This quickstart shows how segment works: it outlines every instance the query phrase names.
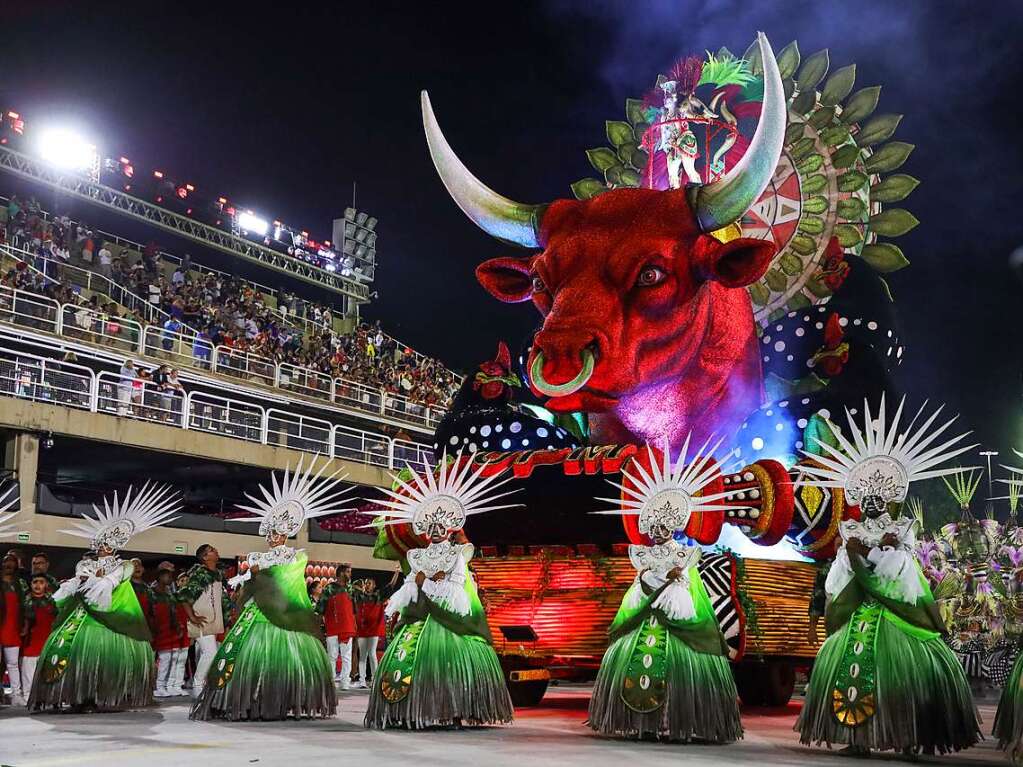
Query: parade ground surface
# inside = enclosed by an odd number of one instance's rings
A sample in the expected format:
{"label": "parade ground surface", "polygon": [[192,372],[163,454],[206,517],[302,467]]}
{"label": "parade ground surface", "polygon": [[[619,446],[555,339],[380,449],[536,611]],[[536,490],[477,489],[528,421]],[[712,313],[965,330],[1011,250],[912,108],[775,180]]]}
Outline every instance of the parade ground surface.
{"label": "parade ground surface", "polygon": [[[147,710],[113,714],[29,716],[8,707],[0,711],[0,765],[7,767],[48,767],[52,765],[174,767],[199,764],[236,767],[249,764],[298,767],[337,763],[383,767],[424,763],[472,767],[530,767],[549,764],[623,767],[636,762],[648,767],[686,762],[697,765],[836,765],[856,763],[828,750],[801,748],[792,727],[800,707],[795,702],[784,710],[744,709],[745,740],[729,746],[676,745],[597,738],[584,725],[589,689],[581,686],[564,686],[550,690],[541,707],[517,710],[514,726],[415,733],[400,731],[366,731],[361,725],[369,694],[362,690],[343,693],[338,717],[330,720],[238,723],[189,721],[184,699],[161,703]],[[920,764],[1008,764],[989,738],[981,744],[961,754],[920,758]],[[980,703],[986,732],[993,721],[995,700]],[[889,754],[873,757],[874,761],[906,763]]]}

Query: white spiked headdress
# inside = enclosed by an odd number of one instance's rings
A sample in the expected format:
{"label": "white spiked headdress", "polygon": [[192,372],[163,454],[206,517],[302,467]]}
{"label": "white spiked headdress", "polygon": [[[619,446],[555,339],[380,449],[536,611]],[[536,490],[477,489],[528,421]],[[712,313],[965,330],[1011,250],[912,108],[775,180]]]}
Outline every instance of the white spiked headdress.
{"label": "white spiked headdress", "polygon": [[237,507],[256,516],[236,520],[244,522],[260,522],[259,533],[265,537],[273,533],[282,534],[290,537],[297,534],[305,520],[355,510],[351,507],[338,505],[344,496],[355,487],[350,487],[335,491],[336,487],[348,477],[340,470],[323,477],[329,462],[325,461],[314,475],[316,456],[310,463],[304,474],[302,457],[293,473],[288,466],[279,485],[275,472],[271,473],[273,493],[261,484],[262,499],[245,494],[255,505]]}
{"label": "white spiked headdress", "polygon": [[624,493],[621,499],[596,498],[613,504],[619,508],[592,512],[598,514],[639,516],[639,532],[649,534],[654,526],[663,526],[670,530],[685,530],[693,513],[722,511],[732,507],[717,503],[730,496],[730,491],[700,496],[701,491],[721,475],[721,470],[713,456],[722,443],[720,439],[711,447],[709,438],[688,461],[691,433],[686,439],[676,462],[672,462],[669,446],[665,442],[661,459],[657,458],[652,448],[647,444],[650,468],[649,474],[638,461],[631,460],[622,471],[623,476],[628,479],[632,486],[607,480]]}
{"label": "white spiked headdress", "polygon": [[836,447],[817,441],[827,455],[808,455],[822,466],[804,465],[801,470],[813,477],[803,482],[824,487],[843,488],[850,504],[858,504],[866,496],[879,496],[886,502],[900,502],[905,500],[911,482],[961,472],[963,467],[936,468],[941,464],[976,447],[976,444],[956,447],[971,432],[965,432],[934,446],[939,437],[958,419],[957,415],[936,428],[931,428],[944,406],[938,407],[919,427],[915,428],[927,405],[926,401],[901,433],[900,424],[905,398],[901,399],[892,421],[887,421],[885,399],[882,395],[876,421],[872,416],[868,401],[864,402],[865,429],[861,429],[846,409],[851,439],[834,429],[835,436],[840,445]]}
{"label": "white spiked headdress", "polygon": [[12,485],[4,494],[6,497],[0,500],[0,540],[15,533],[13,520],[16,516],[18,512],[9,510],[19,501],[18,485]]}
{"label": "white spiked headdress", "polygon": [[493,494],[494,490],[508,482],[510,478],[495,482],[498,475],[481,476],[487,466],[481,465],[473,471],[471,459],[464,459],[461,451],[456,455],[453,465],[449,467],[446,450],[437,467],[428,467],[424,477],[407,467],[411,473],[411,481],[407,481],[399,475],[391,475],[397,489],[384,491],[390,499],[376,502],[388,508],[384,511],[372,513],[389,518],[384,524],[392,525],[410,523],[416,535],[425,535],[431,526],[440,524],[449,532],[463,528],[468,516],[488,511],[514,507],[522,504],[494,504],[495,501],[517,491]]}
{"label": "white spiked headdress", "polygon": [[180,510],[180,501],[170,485],[162,485],[146,482],[136,494],[134,487],[129,487],[122,501],[115,491],[112,506],[105,496],[102,510],[93,503],[94,517],[86,516],[74,523],[74,529],[65,529],[60,532],[90,540],[93,549],[97,550],[104,545],[116,551],[126,547],[131,537],[146,530],[172,521],[171,517]]}

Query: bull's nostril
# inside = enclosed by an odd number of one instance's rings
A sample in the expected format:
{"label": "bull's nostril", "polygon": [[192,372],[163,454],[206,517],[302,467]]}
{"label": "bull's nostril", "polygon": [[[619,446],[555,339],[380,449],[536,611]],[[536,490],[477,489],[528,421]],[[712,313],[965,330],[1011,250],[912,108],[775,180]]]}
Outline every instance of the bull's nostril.
{"label": "bull's nostril", "polygon": [[553,397],[567,396],[581,389],[588,381],[592,375],[595,363],[595,354],[588,346],[580,352],[582,366],[578,374],[571,380],[563,384],[551,384],[546,381],[543,376],[544,355],[542,351],[538,352],[530,368],[530,378],[535,388],[546,396]]}

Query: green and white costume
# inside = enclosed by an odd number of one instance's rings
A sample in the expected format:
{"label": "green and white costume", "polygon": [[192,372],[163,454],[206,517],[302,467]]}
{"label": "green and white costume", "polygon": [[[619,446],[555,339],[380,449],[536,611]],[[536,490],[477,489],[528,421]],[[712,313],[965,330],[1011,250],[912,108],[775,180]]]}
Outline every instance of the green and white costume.
{"label": "green and white costume", "polygon": [[[293,717],[326,717],[335,715],[337,704],[332,665],[325,649],[320,623],[307,592],[305,574],[307,555],[280,543],[265,552],[254,552],[247,558],[248,570],[228,582],[231,586],[245,585],[236,601],[241,609],[240,617],[224,638],[209,670],[205,685],[191,712],[191,719],[272,720]],[[315,458],[303,474],[301,459],[294,473],[286,470],[281,484],[272,473],[272,492],[261,485],[262,499],[247,495],[254,505],[238,507],[255,515],[242,521],[260,521],[260,532],[265,538],[295,536],[307,519],[350,510],[337,505],[348,490],[336,490],[344,478],[338,471],[324,477],[326,462],[314,474]]]}
{"label": "green and white costume", "polygon": [[[886,507],[905,501],[909,482],[959,471],[935,467],[974,446],[951,448],[966,435],[930,447],[951,422],[929,432],[937,412],[913,430],[924,408],[900,431],[901,403],[888,429],[883,398],[876,422],[865,402],[866,428],[862,431],[849,415],[849,438],[833,428],[839,447],[820,443],[826,454],[813,456],[819,465],[806,467],[808,484],[842,488],[849,504],[859,504],[864,519],[841,522],[842,545],[826,579],[826,623],[829,636],[818,654],[807,691],[805,704],[796,726],[803,743],[847,744],[861,750],[948,752],[970,747],[980,738],[979,719],[962,666],[941,637],[947,631],[912,550],[915,544],[911,519],[893,520]],[[866,555],[848,549],[850,539],[860,540]]]}
{"label": "green and white costume", "polygon": [[[65,581],[53,596],[59,610],[53,630],[42,651],[29,698],[30,710],[50,710],[64,706],[86,706],[104,710],[139,707],[152,703],[154,659],[149,628],[131,582],[133,565],[112,554],[95,558],[85,558],[77,564],[75,577]],[[134,497],[130,488],[122,505],[116,493],[112,507],[105,499],[103,511],[94,505],[95,517],[85,517],[66,533],[90,539],[94,549],[116,551],[124,548],[133,535],[166,522],[179,508],[168,487],[151,486],[147,483]]]}

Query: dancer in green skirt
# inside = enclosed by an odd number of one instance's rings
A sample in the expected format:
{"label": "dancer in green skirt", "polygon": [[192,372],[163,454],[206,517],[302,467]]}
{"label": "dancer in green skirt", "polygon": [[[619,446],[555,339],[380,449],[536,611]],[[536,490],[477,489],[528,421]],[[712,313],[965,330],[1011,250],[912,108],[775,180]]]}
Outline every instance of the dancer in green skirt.
{"label": "dancer in green skirt", "polygon": [[887,424],[883,397],[875,420],[865,402],[865,426],[862,430],[849,414],[849,432],[832,427],[838,446],[819,442],[821,454],[811,456],[817,463],[804,467],[806,483],[843,491],[848,505],[858,505],[863,517],[840,523],[842,545],[827,577],[826,627],[829,635],[817,656],[797,727],[803,743],[848,744],[847,753],[863,756],[871,750],[893,750],[907,754],[957,751],[974,745],[980,737],[979,718],[963,668],[941,637],[947,632],[914,554],[913,520],[903,517],[892,519],[888,507],[904,502],[911,482],[962,470],[938,466],[976,446],[958,446],[965,434],[934,444],[953,421],[931,430],[941,408],[913,429],[924,413],[922,407],[908,426],[899,426],[904,402]]}
{"label": "dancer in green skirt", "polygon": [[429,539],[429,546],[410,550],[407,555],[409,572],[403,586],[388,600],[387,615],[400,612],[399,626],[378,667],[365,719],[365,727],[420,729],[429,727],[511,723],[514,710],[498,658],[493,649],[489,627],[468,564],[473,550],[471,545],[452,543],[449,538],[463,528],[467,515],[511,506],[492,504],[501,495],[486,494],[504,482],[493,483],[494,477],[480,478],[484,466],[471,473],[472,461],[459,455],[449,469],[446,455],[441,458],[438,478],[428,469],[425,480],[414,473],[411,482],[395,477],[399,492],[387,491],[393,500],[378,502],[390,508],[382,515],[393,518],[385,524],[411,523],[414,532]]}
{"label": "dancer in green skirt", "polygon": [[134,535],[164,523],[180,508],[177,498],[170,494],[170,488],[145,484],[136,496],[130,488],[122,504],[115,493],[112,506],[104,499],[103,511],[94,506],[95,517],[86,517],[65,533],[90,539],[93,551],[77,564],[75,577],[64,581],[53,597],[59,610],[51,634],[40,655],[28,703],[30,710],[56,710],[66,705],[79,710],[114,710],[144,706],[152,702],[154,659],[149,628],[131,582],[133,566],[116,555]]}
{"label": "dancer in green skirt", "polygon": [[314,474],[315,458],[304,474],[301,460],[294,474],[286,471],[281,486],[272,474],[273,492],[261,487],[265,500],[248,496],[256,505],[239,507],[254,514],[270,549],[248,555],[246,571],[228,582],[235,587],[245,584],[236,601],[242,610],[237,621],[224,638],[211,665],[202,692],[192,708],[191,719],[274,720],[289,717],[327,717],[336,714],[337,701],[332,665],[325,649],[322,631],[306,589],[305,574],[307,559],[305,552],[287,546],[287,538],[296,535],[306,519],[349,511],[336,505],[348,490],[334,491],[343,478],[338,472],[322,478],[326,463]]}
{"label": "dancer in green skirt", "polygon": [[743,736],[736,690],[728,660],[726,644],[696,566],[702,551],[674,540],[674,534],[685,529],[692,514],[724,510],[718,502],[729,496],[724,492],[701,495],[701,491],[720,477],[720,469],[711,456],[720,443],[706,452],[698,451],[687,465],[688,438],[675,465],[665,445],[662,466],[648,446],[650,474],[635,460],[623,470],[622,501],[611,501],[623,510],[604,512],[638,516],[639,532],[652,538],[653,546],[631,545],[628,553],[637,573],[608,632],[612,641],[602,660],[589,705],[589,727],[603,735],[638,738],[657,737],[673,741],[733,742]]}

